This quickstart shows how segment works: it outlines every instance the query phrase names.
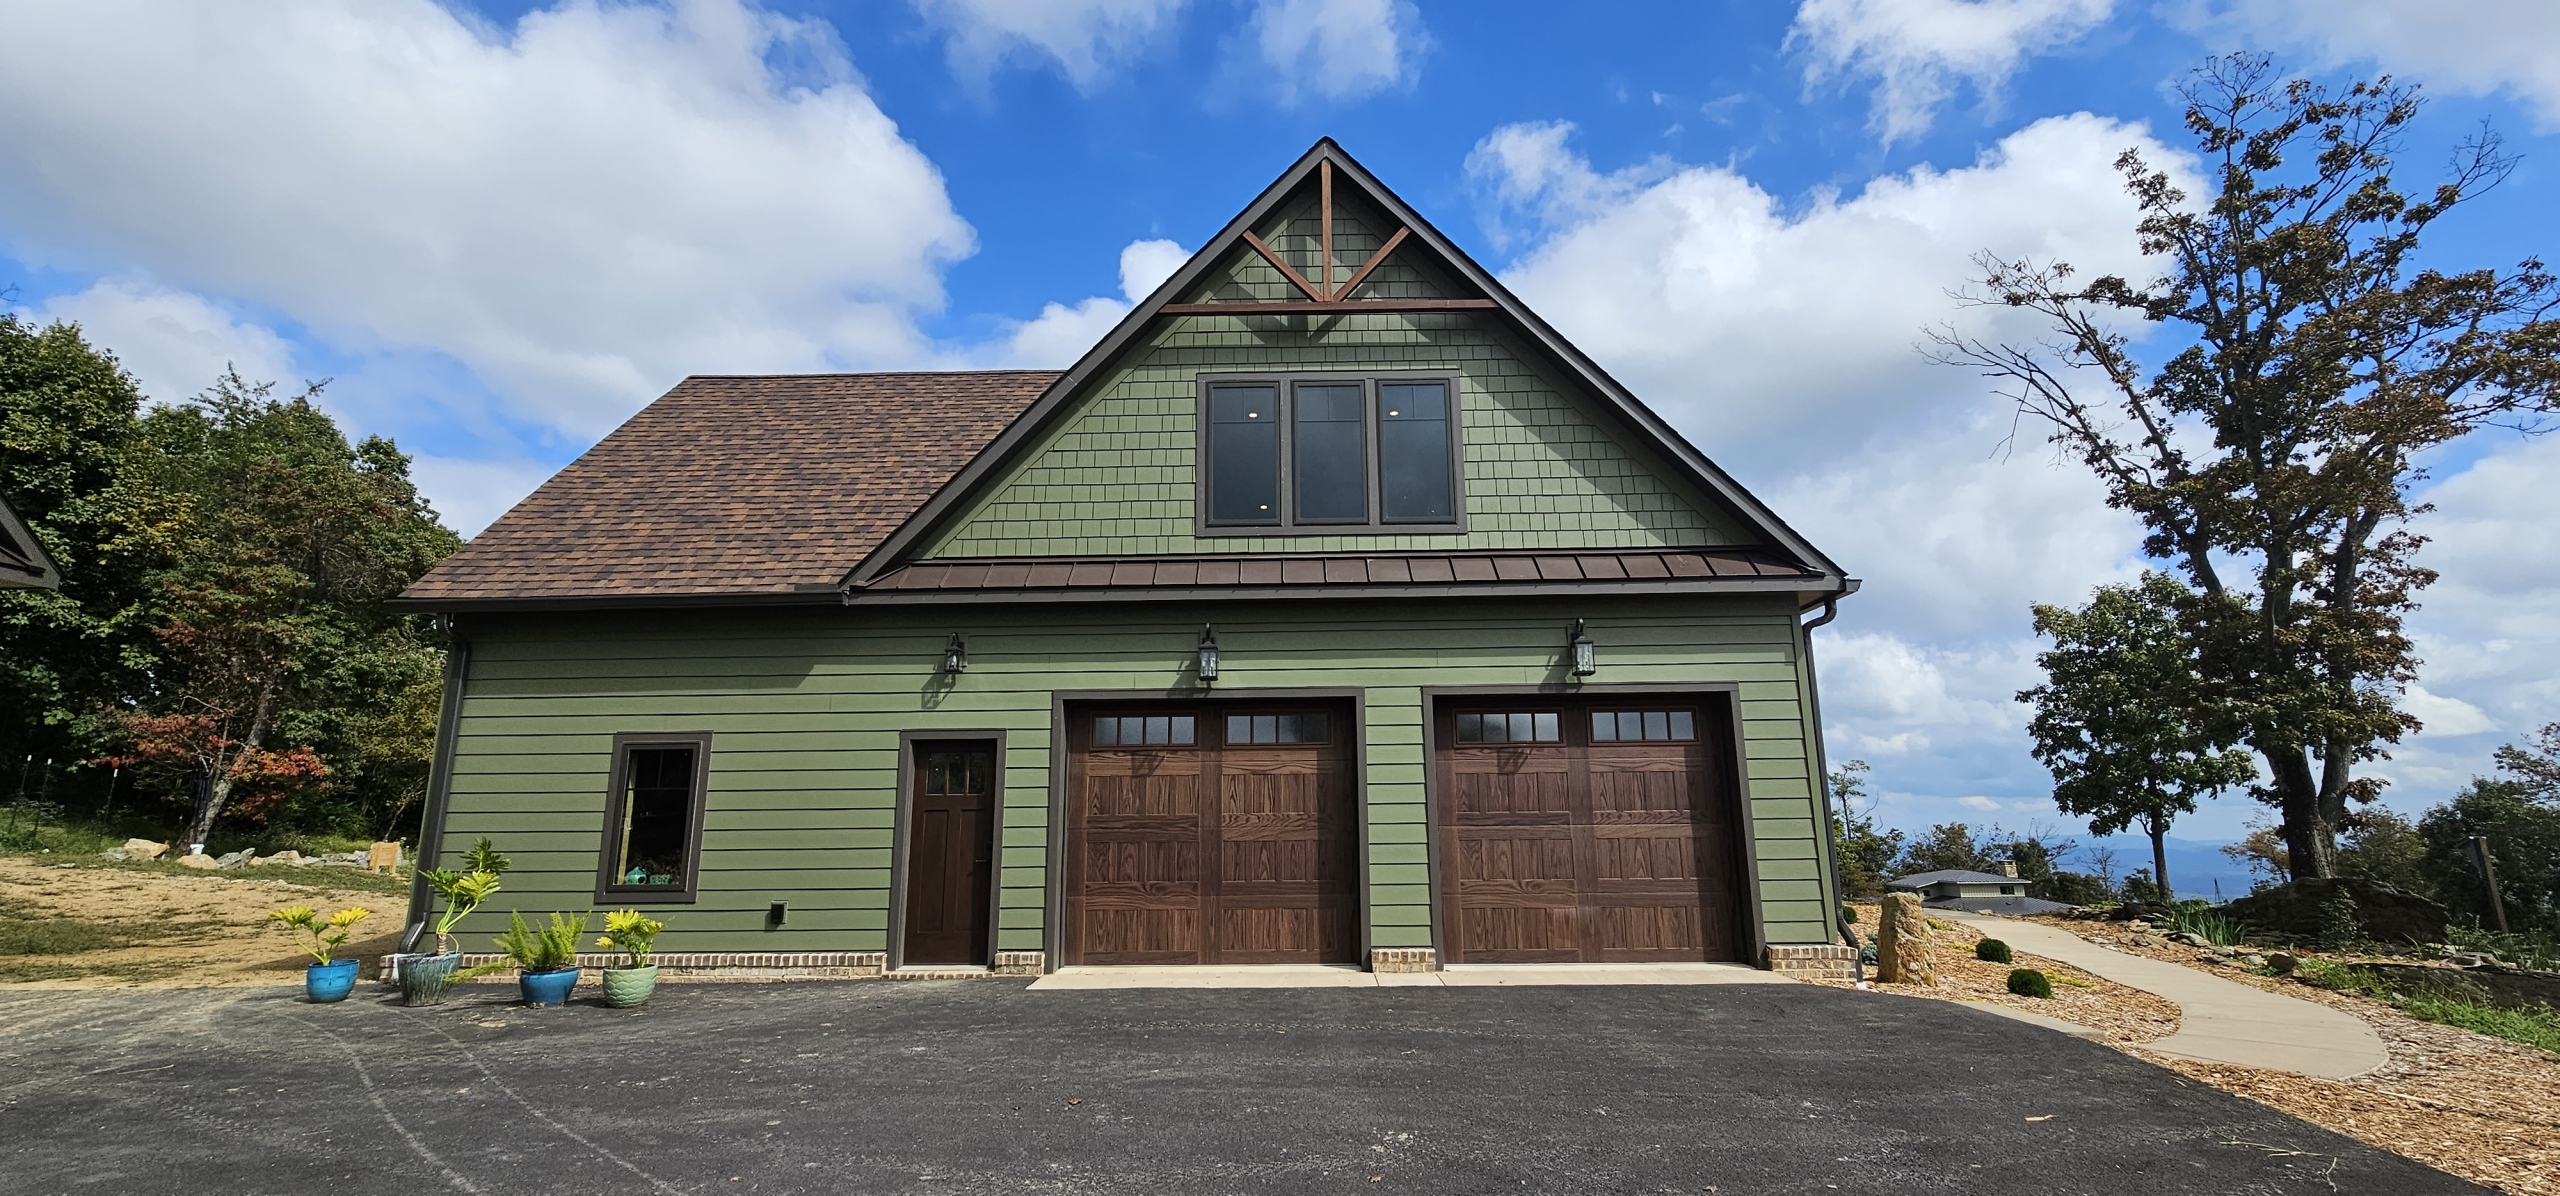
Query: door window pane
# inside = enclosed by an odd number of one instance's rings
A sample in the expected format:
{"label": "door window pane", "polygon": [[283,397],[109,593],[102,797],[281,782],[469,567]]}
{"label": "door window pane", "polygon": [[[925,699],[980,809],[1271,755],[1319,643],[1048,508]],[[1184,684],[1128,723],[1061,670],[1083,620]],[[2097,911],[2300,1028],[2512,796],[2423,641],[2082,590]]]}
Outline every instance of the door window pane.
{"label": "door window pane", "polygon": [[697,749],[691,746],[634,747],[627,751],[617,867],[615,883],[618,887],[681,888],[685,883],[691,843]]}
{"label": "door window pane", "polygon": [[1295,387],[1292,420],[1293,485],[1297,520],[1313,522],[1365,522],[1367,518],[1367,467],[1362,386],[1356,383],[1336,384],[1302,384]]}
{"label": "door window pane", "polygon": [[1327,741],[1328,720],[1322,712],[1283,714],[1232,714],[1227,717],[1226,741],[1231,744],[1275,744],[1322,743]]}
{"label": "door window pane", "polygon": [[1211,389],[1210,481],[1212,521],[1223,523],[1278,523],[1279,429],[1276,386],[1236,386]]}
{"label": "door window pane", "polygon": [[1561,719],[1560,712],[1465,713],[1456,717],[1456,739],[1462,743],[1551,743],[1560,741]]}
{"label": "door window pane", "polygon": [[1380,450],[1383,517],[1392,521],[1447,521],[1454,518],[1449,440],[1449,403],[1446,383],[1389,382],[1380,384]]}
{"label": "door window pane", "polygon": [[1592,737],[1595,742],[1626,741],[1682,741],[1696,738],[1694,711],[1685,710],[1599,711],[1592,714]]}
{"label": "door window pane", "polygon": [[1092,744],[1097,747],[1196,746],[1196,715],[1144,716],[1126,716],[1099,716],[1094,719]]}

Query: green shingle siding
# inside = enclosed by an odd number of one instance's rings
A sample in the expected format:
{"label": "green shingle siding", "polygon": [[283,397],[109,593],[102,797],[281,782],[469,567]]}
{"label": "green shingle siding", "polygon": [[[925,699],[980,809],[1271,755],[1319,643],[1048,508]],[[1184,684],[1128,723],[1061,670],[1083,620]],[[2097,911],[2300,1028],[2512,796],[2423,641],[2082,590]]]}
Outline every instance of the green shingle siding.
{"label": "green shingle siding", "polygon": [[[941,558],[1271,552],[1690,547],[1742,543],[1748,538],[1729,518],[1657,472],[1519,352],[1491,313],[1340,315],[1301,329],[1302,317],[1174,317],[1163,320],[1038,448],[924,555]],[[1197,378],[1206,372],[1451,370],[1458,372],[1467,532],[1463,535],[1195,536]],[[1286,299],[1295,291],[1256,255],[1246,252],[1193,297]],[[1363,296],[1433,297],[1448,293],[1399,254],[1363,284]],[[1311,206],[1267,225],[1276,248],[1304,271],[1317,263]],[[1380,239],[1346,213],[1335,232],[1345,277]]]}
{"label": "green shingle siding", "polygon": [[[590,908],[612,734],[625,731],[714,732],[698,902],[656,909],[669,922],[665,950],[884,950],[900,731],[1001,730],[1006,736],[998,949],[1041,948],[1048,888],[1052,693],[1117,690],[1152,698],[1179,684],[1200,624],[1215,621],[1227,663],[1220,689],[1351,688],[1362,693],[1369,933],[1374,946],[1430,946],[1430,862],[1424,800],[1422,687],[1538,684],[1551,678],[1566,626],[1548,605],[1485,600],[1428,606],[1308,602],[1212,608],[1068,606],[915,610],[490,617],[466,625],[475,645],[458,725],[445,837],[447,862],[483,833],[517,859],[504,896],[464,928],[474,949],[504,923],[504,911]],[[1822,941],[1821,882],[1803,872],[1816,858],[1805,746],[1789,605],[1784,599],[1612,599],[1578,604],[1602,645],[1602,682],[1742,683],[1752,836],[1770,942]],[[932,670],[952,632],[968,636],[969,670],[946,688]],[[786,927],[762,929],[769,902],[791,904]]]}

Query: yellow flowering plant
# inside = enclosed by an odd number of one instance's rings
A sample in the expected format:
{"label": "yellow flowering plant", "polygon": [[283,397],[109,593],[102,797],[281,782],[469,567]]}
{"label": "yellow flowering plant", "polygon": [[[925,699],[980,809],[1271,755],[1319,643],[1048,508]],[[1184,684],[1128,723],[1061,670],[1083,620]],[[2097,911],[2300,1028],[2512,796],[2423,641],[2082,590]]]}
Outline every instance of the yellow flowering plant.
{"label": "yellow flowering plant", "polygon": [[606,918],[606,933],[595,941],[599,948],[624,951],[627,957],[627,967],[636,968],[648,966],[655,938],[665,929],[664,923],[648,917],[635,909],[608,912]]}
{"label": "yellow flowering plant", "polygon": [[372,911],[362,907],[345,908],[323,919],[309,906],[292,906],[271,911],[269,918],[303,940],[298,944],[321,965],[331,964],[334,949],[350,937],[354,926],[371,916]]}

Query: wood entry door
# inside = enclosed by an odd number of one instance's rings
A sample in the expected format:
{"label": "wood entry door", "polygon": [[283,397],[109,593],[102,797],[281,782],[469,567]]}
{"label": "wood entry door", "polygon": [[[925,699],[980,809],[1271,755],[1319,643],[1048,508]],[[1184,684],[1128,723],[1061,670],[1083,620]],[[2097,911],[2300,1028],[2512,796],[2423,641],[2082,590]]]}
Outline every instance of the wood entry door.
{"label": "wood entry door", "polygon": [[1347,707],[1207,705],[1076,710],[1069,717],[1068,855],[1063,898],[1063,963],[1075,964],[1349,963],[1357,960],[1356,841],[1352,732]]}
{"label": "wood entry door", "polygon": [[992,741],[915,742],[912,749],[913,769],[901,964],[945,964],[981,965],[989,963],[996,797],[996,759]]}
{"label": "wood entry door", "polygon": [[1559,701],[1531,697],[1443,705],[1435,717],[1449,962],[1604,962],[1733,961],[1741,956],[1737,813],[1730,779],[1734,762],[1722,697],[1701,701],[1630,698]]}

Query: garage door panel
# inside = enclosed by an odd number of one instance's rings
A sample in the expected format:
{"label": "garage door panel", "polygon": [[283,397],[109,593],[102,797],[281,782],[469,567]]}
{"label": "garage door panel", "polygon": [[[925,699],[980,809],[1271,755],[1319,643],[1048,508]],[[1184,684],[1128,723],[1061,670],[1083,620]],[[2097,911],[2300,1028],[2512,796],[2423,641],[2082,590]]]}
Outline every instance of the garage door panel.
{"label": "garage door panel", "polygon": [[[1356,958],[1356,831],[1349,750],[1338,742],[1289,742],[1295,731],[1253,737],[1251,722],[1228,743],[1224,707],[1162,706],[1143,710],[1150,725],[1158,715],[1190,716],[1196,741],[1177,748],[1132,750],[1093,743],[1087,732],[1097,717],[1127,725],[1138,721],[1118,713],[1070,717],[1069,872],[1065,897],[1077,935],[1064,945],[1068,963],[1175,964],[1266,962],[1343,962]],[[1349,728],[1351,720],[1329,711],[1324,717],[1287,721],[1293,728]]]}
{"label": "garage door panel", "polygon": [[[1458,741],[1460,703],[1438,712],[1437,768],[1446,798],[1440,809],[1451,960],[1477,962],[1718,960],[1735,958],[1734,804],[1724,778],[1733,754],[1712,701],[1602,699],[1542,702],[1501,698],[1504,711],[1556,712],[1564,734],[1540,743],[1465,744]],[[1496,722],[1487,707],[1480,726]]]}

